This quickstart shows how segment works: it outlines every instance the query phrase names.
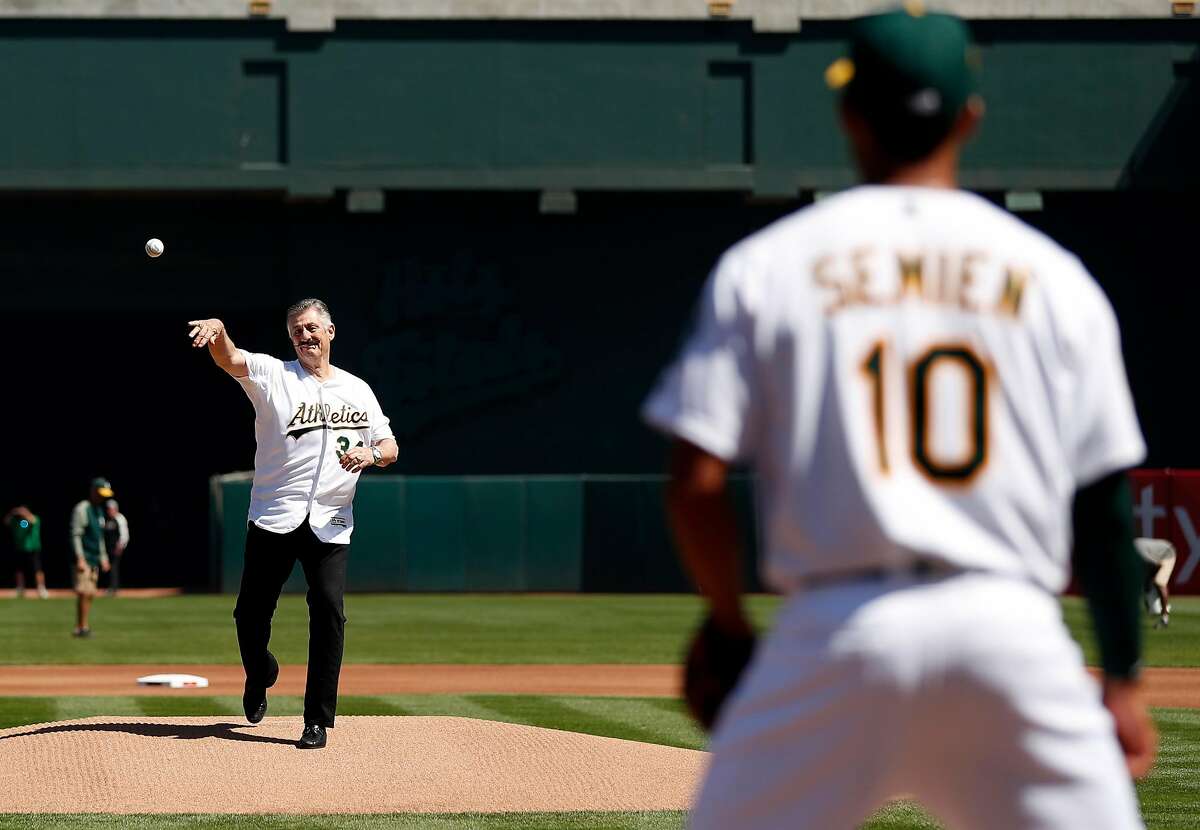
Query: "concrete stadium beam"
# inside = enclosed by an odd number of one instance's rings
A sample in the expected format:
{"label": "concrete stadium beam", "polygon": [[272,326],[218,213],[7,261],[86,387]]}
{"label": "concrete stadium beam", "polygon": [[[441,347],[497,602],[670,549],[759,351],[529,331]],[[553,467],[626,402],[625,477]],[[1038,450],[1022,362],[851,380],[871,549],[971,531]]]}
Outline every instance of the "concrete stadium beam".
{"label": "concrete stadium beam", "polygon": [[[256,4],[245,0],[0,0],[0,18],[233,19],[260,18],[286,20],[289,29],[301,31],[333,31],[337,20],[632,20],[691,21],[717,19],[752,22],[755,31],[797,32],[803,20],[846,19],[890,5],[880,0],[265,0]],[[1162,19],[1177,16],[1178,7],[1189,5],[1162,0],[945,0],[928,4],[933,8],[950,11],[970,19]]]}

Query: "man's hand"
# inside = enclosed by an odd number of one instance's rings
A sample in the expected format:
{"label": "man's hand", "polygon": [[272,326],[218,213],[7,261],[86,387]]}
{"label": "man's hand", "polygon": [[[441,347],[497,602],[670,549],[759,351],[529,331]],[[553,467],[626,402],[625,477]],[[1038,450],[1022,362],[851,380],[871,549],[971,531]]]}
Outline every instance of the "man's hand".
{"label": "man's hand", "polygon": [[197,348],[203,347],[216,342],[224,335],[225,327],[221,320],[214,318],[189,321],[188,325],[193,327],[188,336],[193,338],[193,346]]}
{"label": "man's hand", "polygon": [[339,461],[343,469],[353,473],[361,472],[364,469],[373,465],[374,461],[372,450],[366,447],[355,447],[341,454]]}
{"label": "man's hand", "polygon": [[1114,718],[1118,740],[1124,753],[1129,772],[1135,778],[1142,778],[1150,771],[1156,754],[1158,738],[1156,730],[1148,715],[1138,682],[1107,677],[1104,683],[1103,703]]}
{"label": "man's hand", "polygon": [[195,348],[208,347],[211,357],[218,366],[235,378],[246,378],[249,374],[249,368],[244,354],[237,349],[230,338],[223,322],[215,318],[188,321],[188,325],[192,327],[189,333]]}

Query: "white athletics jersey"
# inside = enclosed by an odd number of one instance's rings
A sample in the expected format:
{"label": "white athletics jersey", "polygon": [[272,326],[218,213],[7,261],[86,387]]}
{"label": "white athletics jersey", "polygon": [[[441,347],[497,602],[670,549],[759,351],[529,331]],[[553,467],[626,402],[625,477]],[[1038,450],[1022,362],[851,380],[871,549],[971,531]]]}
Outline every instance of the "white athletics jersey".
{"label": "white athletics jersey", "polygon": [[748,460],[757,472],[767,581],[781,592],[799,588],[806,577],[906,566],[918,558],[1030,580],[1053,592],[1064,588],[1068,578],[1071,503],[1076,488],[1143,460],[1144,446],[1129,392],[1114,314],[1104,294],[1074,256],[987,201],[963,191],[913,187],[862,186],[791,215],[736,245],[722,258],[706,286],[695,330],[646,403],[643,414],[650,423],[726,460]]}
{"label": "white athletics jersey", "polygon": [[248,364],[249,376],[237,379],[254,405],[257,448],[249,520],[262,529],[285,534],[302,525],[307,515],[314,534],[323,542],[348,544],[353,530],[352,502],[360,473],[349,473],[339,465],[339,454],[355,447],[369,446],[394,436],[374,394],[366,383],[343,369],[336,369],[331,379],[321,383],[295,360],[284,362],[272,356],[241,351]]}

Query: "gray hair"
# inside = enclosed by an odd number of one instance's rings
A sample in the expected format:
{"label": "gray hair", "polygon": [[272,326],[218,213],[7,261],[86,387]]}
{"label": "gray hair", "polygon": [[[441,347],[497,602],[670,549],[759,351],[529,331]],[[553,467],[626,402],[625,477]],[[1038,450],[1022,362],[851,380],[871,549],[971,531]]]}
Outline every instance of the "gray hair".
{"label": "gray hair", "polygon": [[332,323],[331,315],[328,306],[322,300],[315,298],[305,298],[295,303],[288,308],[286,314],[286,323],[290,324],[290,321],[310,308],[315,308],[323,321],[327,325]]}

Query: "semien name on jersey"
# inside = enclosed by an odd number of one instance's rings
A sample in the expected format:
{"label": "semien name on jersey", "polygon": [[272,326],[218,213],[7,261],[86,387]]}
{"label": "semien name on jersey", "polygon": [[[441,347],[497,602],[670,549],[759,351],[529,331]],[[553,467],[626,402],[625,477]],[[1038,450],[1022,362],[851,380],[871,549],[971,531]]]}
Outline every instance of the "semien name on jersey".
{"label": "semien name on jersey", "polygon": [[816,287],[825,298],[824,313],[829,316],[850,307],[896,305],[910,300],[955,307],[967,312],[1017,317],[1026,288],[1033,275],[1028,268],[998,261],[979,251],[890,251],[870,246],[863,246],[844,252],[827,254],[815,260],[811,273]]}

